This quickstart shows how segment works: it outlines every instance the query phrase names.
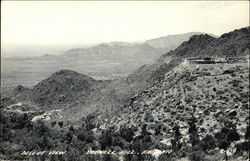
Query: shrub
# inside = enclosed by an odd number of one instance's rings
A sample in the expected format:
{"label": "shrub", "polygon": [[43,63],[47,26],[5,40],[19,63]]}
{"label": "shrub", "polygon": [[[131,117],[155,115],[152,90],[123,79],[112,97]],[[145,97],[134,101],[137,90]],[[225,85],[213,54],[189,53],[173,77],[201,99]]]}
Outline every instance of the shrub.
{"label": "shrub", "polygon": [[102,135],[100,136],[99,141],[101,145],[101,150],[104,150],[111,147],[112,143],[112,131],[109,129],[102,131]]}
{"label": "shrub", "polygon": [[59,127],[62,128],[63,124],[63,121],[59,121],[61,122],[58,122]]}
{"label": "shrub", "polygon": [[215,148],[216,147],[216,143],[214,137],[210,135],[206,135],[202,140],[201,142],[201,146],[203,149],[204,150],[211,150]]}
{"label": "shrub", "polygon": [[249,150],[250,144],[248,140],[247,142],[243,142],[238,144],[236,144],[237,151],[235,152],[238,153],[242,151],[244,151],[249,152],[250,148]]}
{"label": "shrub", "polygon": [[230,142],[237,141],[241,138],[240,137],[236,129],[237,128],[232,128],[234,129],[230,129],[228,135],[228,139]]}
{"label": "shrub", "polygon": [[85,127],[86,125],[87,130],[91,130],[91,129],[95,128],[96,124],[95,123],[95,116],[93,115],[88,115],[86,118],[85,123]]}
{"label": "shrub", "polygon": [[123,138],[122,138],[119,136],[113,135],[112,140],[112,146],[116,147],[120,147],[120,148],[124,149],[124,145],[125,147],[124,143],[125,145]]}
{"label": "shrub", "polygon": [[81,132],[77,135],[77,139],[81,141],[86,141],[86,136],[85,132]]}
{"label": "shrub", "polygon": [[250,126],[248,125],[246,129],[245,138],[245,139],[250,140]]}
{"label": "shrub", "polygon": [[131,142],[133,139],[134,132],[133,132],[131,128],[123,127],[122,127],[120,131],[120,136],[126,140],[127,142]]}
{"label": "shrub", "polygon": [[227,139],[227,134],[222,131],[217,133],[216,132],[215,136],[217,144],[217,145],[220,149],[224,149],[225,150],[229,147],[230,143]]}
{"label": "shrub", "polygon": [[56,125],[56,121],[52,121],[54,122],[51,122],[51,126],[54,127]]}
{"label": "shrub", "polygon": [[148,112],[146,113],[144,118],[146,122],[153,122],[154,120],[154,119],[151,113]]}
{"label": "shrub", "polygon": [[190,160],[191,161],[204,161],[205,155],[205,153],[203,151],[199,150],[197,151],[195,151],[189,154],[188,157]]}
{"label": "shrub", "polygon": [[68,131],[65,135],[65,139],[68,144],[71,143],[71,142],[73,138],[73,136],[72,131]]}
{"label": "shrub", "polygon": [[197,120],[193,115],[192,117],[188,123],[189,124],[189,128],[188,131],[190,135],[190,139],[192,146],[194,146],[199,143],[200,139],[199,141],[199,138],[196,125]]}
{"label": "shrub", "polygon": [[78,140],[82,141],[86,141],[87,143],[91,143],[93,141],[94,137],[92,131],[88,131],[85,129],[81,129],[79,133],[78,131],[77,138]]}

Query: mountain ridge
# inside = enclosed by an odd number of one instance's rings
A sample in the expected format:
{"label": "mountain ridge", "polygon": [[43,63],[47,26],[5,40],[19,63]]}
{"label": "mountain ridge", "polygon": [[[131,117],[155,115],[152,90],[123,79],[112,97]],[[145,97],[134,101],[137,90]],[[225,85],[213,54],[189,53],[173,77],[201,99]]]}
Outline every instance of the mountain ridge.
{"label": "mountain ridge", "polygon": [[[187,33],[174,35],[170,35],[157,38],[145,41],[147,42],[144,42],[155,48],[161,51],[166,53],[167,52],[171,50],[173,50],[177,48],[182,42],[186,41],[191,38],[190,37],[194,35],[198,35],[205,34],[204,32],[191,32]],[[208,34],[211,35],[213,37],[218,37],[212,34]]]}

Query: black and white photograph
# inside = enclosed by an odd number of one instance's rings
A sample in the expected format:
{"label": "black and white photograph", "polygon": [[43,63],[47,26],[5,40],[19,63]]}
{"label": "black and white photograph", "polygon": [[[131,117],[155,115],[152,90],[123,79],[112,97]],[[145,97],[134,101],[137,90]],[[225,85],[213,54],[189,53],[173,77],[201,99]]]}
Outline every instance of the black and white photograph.
{"label": "black and white photograph", "polygon": [[249,15],[250,4],[249,0],[233,1],[139,1],[123,0],[119,1],[51,0],[42,1],[28,0],[1,0],[1,89],[0,120],[0,161],[249,161],[250,134],[249,117],[249,72],[250,38]]}

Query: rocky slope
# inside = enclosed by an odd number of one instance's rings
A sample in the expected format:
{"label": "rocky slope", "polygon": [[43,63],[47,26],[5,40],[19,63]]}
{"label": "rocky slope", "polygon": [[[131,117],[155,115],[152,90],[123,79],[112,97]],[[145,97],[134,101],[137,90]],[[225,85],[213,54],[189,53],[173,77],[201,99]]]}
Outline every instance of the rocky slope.
{"label": "rocky slope", "polygon": [[176,122],[181,126],[181,133],[185,135],[188,120],[193,116],[198,119],[198,123],[200,135],[204,137],[205,135],[218,132],[226,121],[229,120],[236,124],[240,134],[243,134],[248,123],[249,97],[249,71],[248,62],[244,63],[224,64],[211,64],[199,65],[198,70],[196,64],[189,64],[183,63],[175,68],[170,72],[166,74],[164,80],[163,80],[133,97],[129,105],[122,108],[122,112],[111,119],[112,124],[122,126],[136,126],[141,127],[145,123],[149,125],[149,130],[151,127],[155,131],[154,126],[160,126],[165,127],[165,130],[169,129],[169,131],[165,131],[162,129],[160,137],[165,138]]}
{"label": "rocky slope", "polygon": [[[249,61],[229,64],[204,64],[200,65],[194,64],[182,63],[166,74],[164,79],[147,89],[131,98],[131,102],[114,115],[107,117],[100,122],[100,129],[108,129],[111,127],[114,129],[120,130],[125,127],[134,131],[133,138],[144,137],[146,132],[150,137],[152,143],[149,149],[153,149],[156,147],[175,147],[178,143],[183,150],[188,153],[187,147],[194,147],[195,141],[204,151],[208,150],[207,154],[200,157],[203,159],[207,158],[218,160],[223,160],[225,156],[218,151],[223,148],[231,160],[244,160],[248,157],[247,153],[239,153],[247,141],[247,128],[249,125]],[[210,147],[203,143],[208,139],[217,140],[217,142],[210,142]],[[224,135],[225,129],[231,129],[226,132],[230,136],[220,136]],[[195,128],[195,135],[191,132],[190,128]],[[221,143],[221,137],[225,137],[226,141]],[[189,158],[184,157],[183,159],[191,160],[189,155]]]}

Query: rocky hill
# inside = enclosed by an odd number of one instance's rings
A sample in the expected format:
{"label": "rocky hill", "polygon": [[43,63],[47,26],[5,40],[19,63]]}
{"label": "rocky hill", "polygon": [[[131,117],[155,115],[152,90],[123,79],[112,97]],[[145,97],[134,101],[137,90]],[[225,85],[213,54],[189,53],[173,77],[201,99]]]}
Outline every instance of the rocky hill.
{"label": "rocky hill", "polygon": [[[231,32],[223,34],[223,35],[216,39],[208,35],[200,35],[196,36],[196,35],[192,36],[189,41],[184,42],[176,51],[172,53],[172,55],[177,56],[179,56],[183,58],[188,57],[197,57],[195,56],[202,57],[227,57],[244,56],[249,54],[249,48],[250,42],[249,44],[250,36],[250,27],[246,27],[241,29],[235,30]],[[192,50],[196,50],[197,45],[201,46],[202,50],[194,52],[192,52]],[[186,46],[190,46],[188,50],[185,50]],[[206,44],[202,44],[206,42],[208,43]]]}
{"label": "rocky hill", "polygon": [[62,102],[66,102],[71,101],[76,98],[80,95],[85,95],[89,93],[97,83],[97,81],[92,78],[82,74],[73,71],[67,70],[62,70],[53,74],[48,78],[40,82],[32,88],[32,98],[34,102],[43,105],[47,105]]}
{"label": "rocky hill", "polygon": [[19,100],[20,101],[26,101],[31,102],[43,107],[48,107],[61,105],[75,100],[79,97],[85,98],[83,97],[85,97],[91,92],[98,88],[102,83],[103,86],[106,82],[105,83],[102,81],[98,81],[90,77],[83,74],[78,73],[74,71],[68,70],[61,70],[55,73],[54,73],[48,78],[40,82],[31,89],[28,89],[21,86],[16,87],[14,90],[15,99]]}

